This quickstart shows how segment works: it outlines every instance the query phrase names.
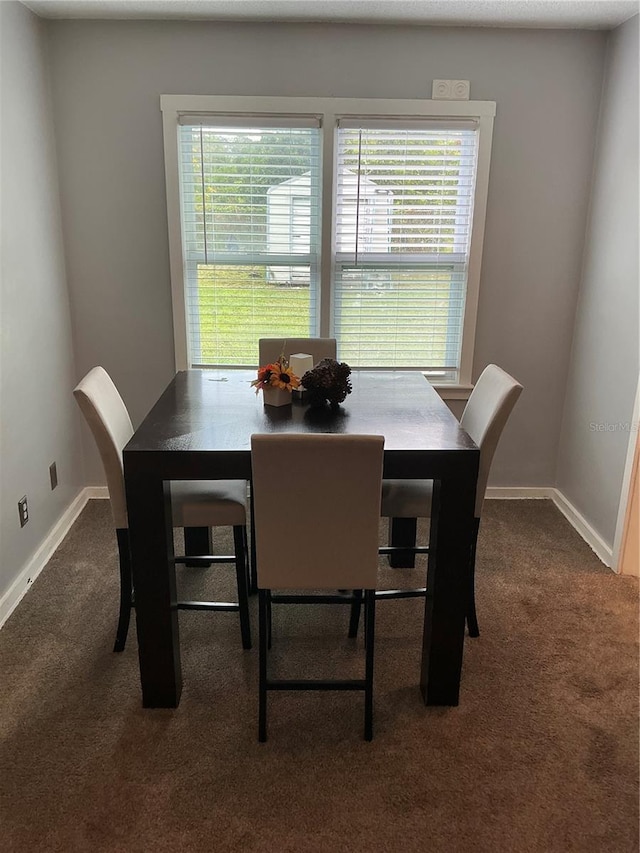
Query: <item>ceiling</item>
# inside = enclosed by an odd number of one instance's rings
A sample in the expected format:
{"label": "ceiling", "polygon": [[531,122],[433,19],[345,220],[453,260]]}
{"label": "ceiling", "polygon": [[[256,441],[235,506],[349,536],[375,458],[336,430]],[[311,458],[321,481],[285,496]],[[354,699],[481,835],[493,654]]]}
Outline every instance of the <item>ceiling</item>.
{"label": "ceiling", "polygon": [[441,26],[466,26],[612,29],[639,12],[639,0],[23,0],[23,4],[42,17],[56,19],[96,19],[252,21],[372,23],[394,23]]}

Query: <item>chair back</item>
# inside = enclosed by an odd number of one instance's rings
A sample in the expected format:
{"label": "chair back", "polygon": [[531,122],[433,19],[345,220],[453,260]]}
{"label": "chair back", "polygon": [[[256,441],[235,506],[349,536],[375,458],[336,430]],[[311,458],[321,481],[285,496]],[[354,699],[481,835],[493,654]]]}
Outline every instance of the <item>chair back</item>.
{"label": "chair back", "polygon": [[321,360],[325,358],[336,359],[337,351],[336,338],[323,338],[311,337],[309,338],[259,338],[259,365],[263,366],[276,361],[283,352],[287,358],[296,353],[305,353],[313,356],[314,366]]}
{"label": "chair back", "polygon": [[252,435],[252,482],[255,523],[258,586],[263,589],[375,589],[378,570],[379,525],[384,437],[375,435],[290,434]]}
{"label": "chair back", "polygon": [[480,518],[490,470],[496,448],[504,427],[516,402],[524,388],[511,376],[495,364],[490,364],[485,368],[474,387],[460,420],[461,425],[474,441],[480,449],[480,457],[478,481],[476,496],[475,518]]}
{"label": "chair back", "polygon": [[73,393],[92,432],[100,453],[106,477],[112,511],[116,529],[128,528],[125,494],[122,450],[132,436],[134,431],[127,409],[116,387],[104,368],[98,366],[91,369],[75,388]]}

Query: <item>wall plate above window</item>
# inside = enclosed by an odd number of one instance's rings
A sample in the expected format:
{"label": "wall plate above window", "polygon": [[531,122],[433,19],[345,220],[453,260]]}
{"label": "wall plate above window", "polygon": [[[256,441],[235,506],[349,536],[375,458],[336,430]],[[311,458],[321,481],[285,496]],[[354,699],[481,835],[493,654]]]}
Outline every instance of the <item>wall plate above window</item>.
{"label": "wall plate above window", "polygon": [[470,94],[470,81],[466,80],[454,80],[434,79],[432,86],[432,100],[469,100]]}

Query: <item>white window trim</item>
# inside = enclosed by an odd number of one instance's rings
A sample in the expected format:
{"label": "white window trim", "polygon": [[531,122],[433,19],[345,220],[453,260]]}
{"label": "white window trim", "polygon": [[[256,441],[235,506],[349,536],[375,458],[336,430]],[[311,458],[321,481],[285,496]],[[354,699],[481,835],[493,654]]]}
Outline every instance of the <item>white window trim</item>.
{"label": "white window trim", "polygon": [[[461,117],[478,119],[479,137],[476,188],[471,239],[460,367],[456,380],[448,384],[462,389],[470,386],[473,363],[481,265],[485,223],[495,102],[487,101],[436,101],[428,100],[228,96],[162,95],[160,100],[163,117],[163,126],[172,302],[176,370],[188,369],[190,362],[188,348],[181,225],[178,144],[178,128],[180,115],[209,114],[256,116],[277,114],[291,116],[319,116],[322,120],[322,198],[333,198],[336,120],[352,117],[451,118]],[[320,312],[320,335],[329,335],[332,307],[332,291],[330,285],[334,247],[332,241],[321,240]],[[321,234],[331,233],[332,204],[322,204]]]}

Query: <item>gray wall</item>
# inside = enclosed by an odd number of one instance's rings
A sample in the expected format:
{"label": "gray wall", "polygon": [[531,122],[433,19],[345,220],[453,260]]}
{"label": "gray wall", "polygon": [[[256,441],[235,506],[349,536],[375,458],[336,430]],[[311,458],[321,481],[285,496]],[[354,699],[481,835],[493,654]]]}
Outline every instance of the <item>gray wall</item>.
{"label": "gray wall", "polygon": [[[479,312],[475,375],[491,360],[513,373],[525,386],[494,463],[493,485],[553,486],[558,442],[582,254],[606,39],[604,32],[466,29],[339,25],[57,21],[50,23],[53,87],[69,282],[74,313],[78,374],[101,362],[111,372],[137,423],[172,376],[174,370],[160,94],[234,94],[430,98],[432,78],[470,78],[472,99],[496,100],[497,107]],[[88,483],[102,483],[100,464],[86,433]]]}
{"label": "gray wall", "polygon": [[638,304],[638,185],[639,123],[638,52],[638,16],[611,33],[609,40],[597,146],[590,212],[558,459],[557,486],[609,545],[613,544],[625,462],[630,433],[618,425],[631,422],[639,371]]}
{"label": "gray wall", "polygon": [[[44,26],[38,19],[18,3],[4,2],[0,4],[1,86],[1,143],[2,153],[1,194],[1,305],[2,331],[0,355],[0,594],[1,598],[77,494],[83,481],[75,403],[70,393],[75,379],[68,294],[66,285]],[[31,519],[22,530],[19,525],[17,501],[27,493]],[[55,492],[50,490],[48,466],[56,460],[60,483]]]}

